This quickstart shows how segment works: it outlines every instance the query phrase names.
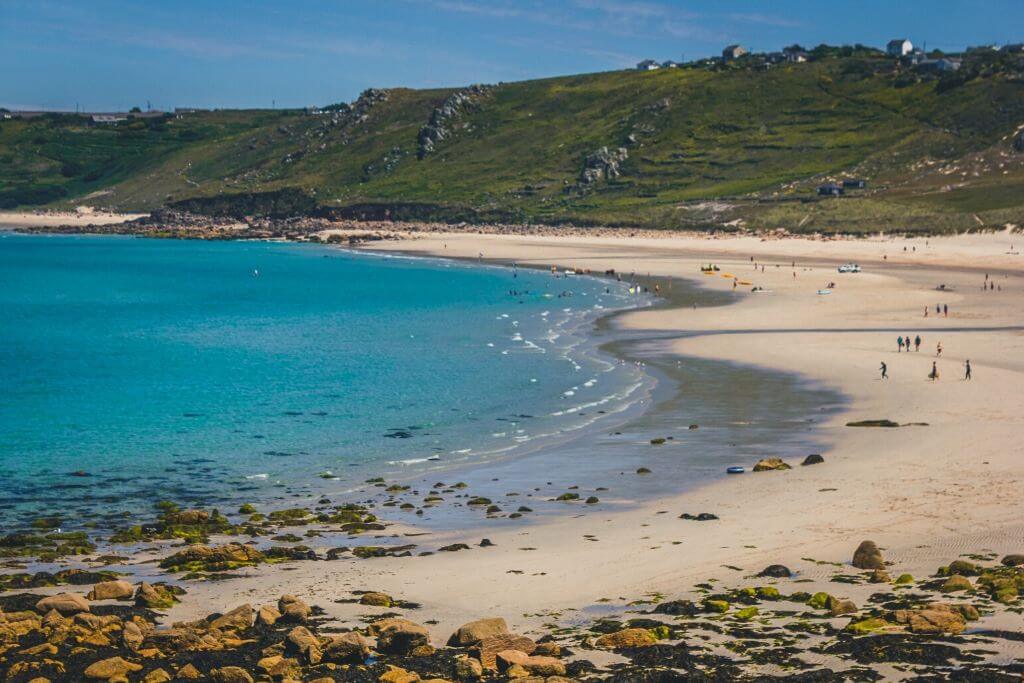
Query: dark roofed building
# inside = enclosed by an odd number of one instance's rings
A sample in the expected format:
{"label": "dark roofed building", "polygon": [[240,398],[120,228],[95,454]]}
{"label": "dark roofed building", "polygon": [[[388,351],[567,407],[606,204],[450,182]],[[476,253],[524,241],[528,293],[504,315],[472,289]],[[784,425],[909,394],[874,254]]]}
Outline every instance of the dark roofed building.
{"label": "dark roofed building", "polygon": [[829,183],[818,186],[817,191],[818,195],[825,196],[839,196],[845,193],[842,186],[835,183]]}
{"label": "dark roofed building", "polygon": [[747,52],[746,48],[738,44],[732,44],[723,49],[722,54],[722,59],[725,61],[736,59],[748,53]]}

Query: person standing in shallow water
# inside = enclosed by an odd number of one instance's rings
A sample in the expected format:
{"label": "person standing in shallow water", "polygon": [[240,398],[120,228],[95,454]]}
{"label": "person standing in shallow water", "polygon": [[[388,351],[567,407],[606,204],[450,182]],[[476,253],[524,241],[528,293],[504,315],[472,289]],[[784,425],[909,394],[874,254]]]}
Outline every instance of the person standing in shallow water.
{"label": "person standing in shallow water", "polygon": [[965,376],[964,378],[966,382],[972,379],[972,370],[969,358],[965,362]]}
{"label": "person standing in shallow water", "polygon": [[881,362],[880,368],[881,374],[881,379],[888,379],[887,370],[887,366],[885,362]]}

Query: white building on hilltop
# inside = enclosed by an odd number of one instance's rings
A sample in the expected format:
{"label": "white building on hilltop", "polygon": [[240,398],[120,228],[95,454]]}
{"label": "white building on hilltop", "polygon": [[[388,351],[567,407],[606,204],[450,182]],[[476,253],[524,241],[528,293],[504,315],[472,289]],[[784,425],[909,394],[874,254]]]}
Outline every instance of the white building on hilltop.
{"label": "white building on hilltop", "polygon": [[902,38],[904,39],[895,39],[888,42],[886,50],[888,55],[899,58],[904,56],[912,52],[914,48],[912,42],[908,39]]}

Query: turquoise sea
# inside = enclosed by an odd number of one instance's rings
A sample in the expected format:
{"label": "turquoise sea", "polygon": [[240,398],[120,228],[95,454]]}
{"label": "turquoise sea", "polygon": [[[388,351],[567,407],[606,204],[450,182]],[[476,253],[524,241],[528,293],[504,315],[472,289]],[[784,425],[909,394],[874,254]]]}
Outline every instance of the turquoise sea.
{"label": "turquoise sea", "polygon": [[14,527],[38,514],[61,513],[69,527],[93,514],[147,513],[159,499],[204,505],[344,492],[370,475],[414,473],[462,462],[476,462],[591,428],[644,398],[644,377],[636,366],[597,352],[585,334],[601,311],[643,303],[616,281],[531,270],[351,253],[335,248],[285,243],[169,241],[113,237],[0,235],[0,527]]}

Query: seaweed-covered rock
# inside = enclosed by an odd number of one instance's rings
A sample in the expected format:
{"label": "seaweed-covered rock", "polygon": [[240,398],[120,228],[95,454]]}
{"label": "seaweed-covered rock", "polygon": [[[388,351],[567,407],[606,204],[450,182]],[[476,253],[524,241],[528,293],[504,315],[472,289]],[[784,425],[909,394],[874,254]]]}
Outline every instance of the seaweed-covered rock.
{"label": "seaweed-covered rock", "polygon": [[969,591],[974,588],[969,579],[959,574],[954,574],[944,581],[939,587],[939,591],[945,593],[964,591]]}
{"label": "seaweed-covered rock", "polygon": [[657,643],[657,639],[648,629],[640,628],[628,628],[601,636],[594,642],[597,647],[616,650],[625,648],[642,647],[653,645]]}
{"label": "seaweed-covered rock", "polygon": [[160,562],[160,567],[170,571],[213,572],[224,571],[246,566],[253,566],[266,560],[265,555],[250,544],[229,543],[221,546],[211,546],[195,544],[166,558]]}
{"label": "seaweed-covered rock", "polygon": [[773,458],[765,458],[760,460],[754,465],[753,470],[755,472],[769,471],[788,470],[792,467],[779,458],[771,457]]}
{"label": "seaweed-covered rock", "polygon": [[801,463],[802,466],[807,466],[824,463],[823,457],[819,454],[809,454]]}
{"label": "seaweed-covered rock", "polygon": [[382,592],[370,591],[363,594],[359,599],[360,604],[364,605],[387,608],[392,606],[394,600],[388,595]]}
{"label": "seaweed-covered rock", "polygon": [[164,584],[150,584],[146,582],[142,582],[137,587],[135,595],[135,601],[136,605],[152,609],[167,609],[172,607],[178,600],[176,595],[181,589],[176,590]]}
{"label": "seaweed-covered rock", "polygon": [[676,616],[695,616],[700,611],[696,604],[689,600],[676,600],[659,603],[653,610],[655,613]]}

